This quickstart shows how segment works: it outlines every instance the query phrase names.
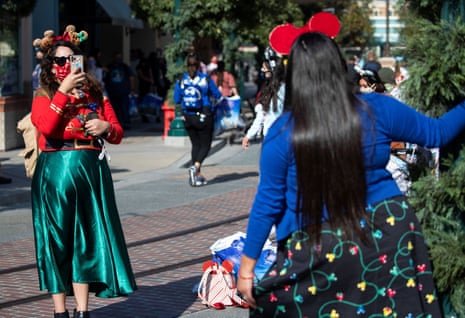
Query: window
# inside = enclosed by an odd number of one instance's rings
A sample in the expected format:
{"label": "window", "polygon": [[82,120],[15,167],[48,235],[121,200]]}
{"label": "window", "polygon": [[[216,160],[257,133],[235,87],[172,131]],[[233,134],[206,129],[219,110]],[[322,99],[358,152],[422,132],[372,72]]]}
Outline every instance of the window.
{"label": "window", "polygon": [[18,48],[19,48],[18,41],[18,19],[16,15],[6,12],[2,10],[0,14],[0,96],[6,96],[15,94],[19,92],[19,68],[18,57],[19,53]]}

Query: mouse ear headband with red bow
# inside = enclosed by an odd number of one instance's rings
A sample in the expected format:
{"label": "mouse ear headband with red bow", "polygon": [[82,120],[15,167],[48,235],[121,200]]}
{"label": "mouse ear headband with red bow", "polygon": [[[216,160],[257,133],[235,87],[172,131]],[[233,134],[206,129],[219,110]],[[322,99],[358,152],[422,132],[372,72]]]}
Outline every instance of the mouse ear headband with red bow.
{"label": "mouse ear headband with red bow", "polygon": [[269,37],[269,41],[271,48],[281,55],[288,55],[295,40],[302,34],[308,32],[320,32],[334,39],[338,34],[340,30],[340,21],[334,14],[327,12],[320,12],[311,17],[307,23],[307,24],[299,28],[290,23],[288,23],[276,26],[270,33]]}

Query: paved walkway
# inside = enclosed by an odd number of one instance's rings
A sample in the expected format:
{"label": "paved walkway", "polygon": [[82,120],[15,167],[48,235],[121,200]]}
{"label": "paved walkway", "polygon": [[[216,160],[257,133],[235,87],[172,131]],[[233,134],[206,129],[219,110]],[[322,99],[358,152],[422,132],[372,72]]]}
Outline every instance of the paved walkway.
{"label": "paved walkway", "polygon": [[[205,187],[193,188],[188,185],[186,165],[189,161],[190,144],[186,142],[183,146],[167,146],[161,138],[161,125],[154,123],[141,123],[138,127],[127,132],[122,144],[108,147],[111,155],[110,165],[113,175],[118,204],[131,260],[139,289],[127,298],[102,299],[91,296],[89,302],[93,317],[139,317],[143,318],[198,317],[248,317],[248,311],[241,308],[231,308],[221,311],[205,308],[192,290],[201,278],[201,264],[210,258],[209,248],[217,239],[246,229],[247,217],[253,199],[258,178],[258,160],[260,145],[256,144],[246,151],[242,150],[239,144],[228,145],[221,139],[215,139],[212,153],[205,162],[203,171],[209,182]],[[24,175],[22,159],[16,156],[19,150],[0,152],[3,175],[13,178],[13,184],[0,186],[0,317],[51,317],[52,307],[50,298],[46,293],[39,291],[34,256],[34,248],[30,215],[29,188],[30,182]],[[74,308],[74,299],[69,297],[68,309]]]}

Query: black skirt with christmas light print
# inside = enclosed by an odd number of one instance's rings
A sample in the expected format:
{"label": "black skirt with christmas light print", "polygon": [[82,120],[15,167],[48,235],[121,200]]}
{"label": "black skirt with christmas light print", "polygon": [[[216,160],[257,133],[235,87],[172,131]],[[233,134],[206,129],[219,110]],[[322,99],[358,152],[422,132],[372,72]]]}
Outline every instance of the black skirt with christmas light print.
{"label": "black skirt with christmas light print", "polygon": [[250,311],[250,317],[327,317],[331,318],[356,317],[442,317],[432,276],[432,271],[424,238],[417,218],[404,197],[396,197],[367,208],[367,220],[362,220],[361,223],[369,237],[366,244],[359,239],[349,240],[342,239],[340,230],[331,230],[328,223],[323,224],[321,236],[321,245],[309,246],[309,233],[302,231],[296,231],[286,240],[279,242],[277,261],[254,289],[254,295],[258,305],[257,309]]}

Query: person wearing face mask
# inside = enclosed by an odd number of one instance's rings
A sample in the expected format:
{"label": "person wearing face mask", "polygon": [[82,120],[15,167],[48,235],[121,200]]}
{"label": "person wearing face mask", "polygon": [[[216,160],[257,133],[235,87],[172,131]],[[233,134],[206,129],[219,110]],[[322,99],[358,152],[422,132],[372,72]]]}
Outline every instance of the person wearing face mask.
{"label": "person wearing face mask", "polygon": [[102,89],[95,77],[80,68],[71,71],[70,60],[73,55],[82,54],[78,46],[82,38],[65,34],[45,43],[43,48],[44,54],[40,79],[40,86],[33,99],[31,120],[38,132],[40,152],[31,185],[32,208],[36,255],[40,289],[50,292],[53,301],[55,318],[68,318],[69,314],[66,305],[66,295],[74,294],[76,305],[73,317],[85,318],[91,316],[88,307],[88,296],[90,291],[103,298],[125,296],[137,289],[116,204],[112,178],[106,158],[105,141],[114,144],[120,143],[123,136],[123,129],[108,98],[104,97]]}
{"label": "person wearing face mask", "polygon": [[277,55],[277,53],[269,46],[265,51],[265,60],[262,65],[260,75],[264,82],[258,96],[258,102],[254,108],[256,115],[251,127],[247,131],[242,140],[242,148],[247,149],[249,145],[249,140],[256,137],[261,132],[263,136],[266,136],[268,129],[280,115],[283,109],[285,85],[284,84],[286,64],[286,59]]}
{"label": "person wearing face mask", "polygon": [[90,73],[95,77],[102,87],[102,89],[105,93],[105,84],[103,80],[103,68],[98,64],[97,59],[96,57],[92,55],[88,55],[87,61],[88,63],[88,73]]}
{"label": "person wearing face mask", "polygon": [[174,93],[174,103],[181,106],[185,127],[192,145],[191,154],[192,165],[188,171],[190,185],[194,187],[205,185],[207,182],[205,178],[200,172],[202,163],[207,156],[210,150],[213,137],[214,121],[214,107],[210,99],[211,97],[218,100],[223,96],[212,79],[204,73],[200,71],[200,60],[196,52],[191,52],[187,58],[187,70],[175,84]]}

